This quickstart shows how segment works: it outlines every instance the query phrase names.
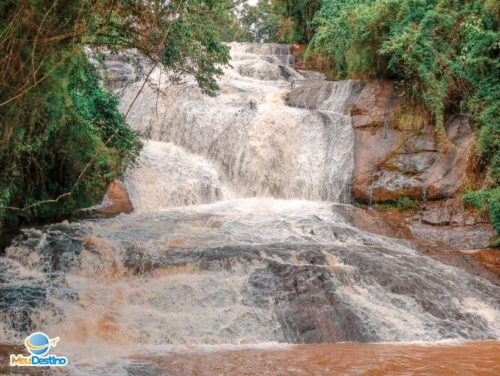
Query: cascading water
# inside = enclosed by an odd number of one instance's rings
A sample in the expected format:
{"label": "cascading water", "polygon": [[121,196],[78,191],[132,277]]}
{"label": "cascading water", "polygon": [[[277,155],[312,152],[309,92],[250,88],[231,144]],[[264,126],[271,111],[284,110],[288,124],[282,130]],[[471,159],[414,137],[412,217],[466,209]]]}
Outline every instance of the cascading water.
{"label": "cascading water", "polygon": [[[357,89],[352,81],[334,82],[317,110],[309,110],[306,102],[297,107],[286,106],[285,96],[293,80],[296,86],[309,76],[293,70],[293,58],[287,45],[232,44],[232,66],[221,80],[221,95],[216,98],[205,97],[191,81],[179,86],[168,86],[165,74],[156,71],[151,82],[164,81],[160,88],[148,85],[130,112],[130,124],[148,140],[137,165],[128,171],[125,182],[136,212],[114,218],[65,223],[24,230],[0,258],[0,340],[18,341],[31,331],[40,330],[62,337],[58,350],[71,360],[70,374],[168,375],[144,355],[184,351],[191,346],[236,346],[264,346],[269,343],[402,342],[500,338],[500,288],[483,279],[419,254],[409,243],[363,232],[343,220],[349,198],[353,141],[349,112],[350,95]],[[123,111],[127,109],[141,84],[134,79],[124,87],[115,87],[123,96]]]}
{"label": "cascading water", "polygon": [[125,184],[134,208],[135,212],[154,212],[163,207],[180,206],[209,203],[219,200],[229,195],[214,164],[199,156],[193,155],[174,144],[154,141],[146,141],[141,156],[137,165],[129,169],[126,179]]}
{"label": "cascading water", "polygon": [[228,68],[220,81],[221,91],[219,96],[212,98],[202,94],[196,83],[188,80],[181,86],[170,85],[166,74],[156,69],[150,79],[151,85],[146,86],[137,98],[142,82],[133,83],[120,92],[122,96],[122,109],[127,112],[132,101],[136,99],[128,118],[128,123],[144,137],[175,144],[184,147],[187,151],[203,156],[216,164],[220,172],[230,184],[238,197],[256,196],[349,202],[351,177],[353,166],[353,147],[354,137],[347,106],[352,86],[350,81],[336,82],[331,97],[320,110],[315,111],[287,106],[284,98],[292,82],[305,79],[293,67],[293,57],[287,45],[232,44],[232,67]]}

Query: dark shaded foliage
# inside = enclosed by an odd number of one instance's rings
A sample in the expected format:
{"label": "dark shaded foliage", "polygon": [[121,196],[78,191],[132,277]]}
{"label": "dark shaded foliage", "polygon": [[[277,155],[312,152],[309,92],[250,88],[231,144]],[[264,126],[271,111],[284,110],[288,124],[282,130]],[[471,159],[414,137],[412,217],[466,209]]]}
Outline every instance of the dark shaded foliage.
{"label": "dark shaded foliage", "polygon": [[214,96],[218,89],[215,77],[223,73],[220,64],[227,64],[229,57],[228,48],[219,40],[220,28],[216,21],[229,17],[229,1],[198,0],[156,1],[148,2],[124,0],[107,1],[73,0],[57,1],[5,0],[0,3],[0,122],[0,229],[5,220],[10,223],[68,216],[76,209],[88,206],[100,201],[110,181],[123,173],[126,167],[136,158],[141,146],[137,136],[126,125],[124,117],[118,112],[117,99],[100,87],[98,73],[83,52],[84,46],[114,50],[134,47],[156,64],[163,64],[173,73],[193,75],[204,92]]}

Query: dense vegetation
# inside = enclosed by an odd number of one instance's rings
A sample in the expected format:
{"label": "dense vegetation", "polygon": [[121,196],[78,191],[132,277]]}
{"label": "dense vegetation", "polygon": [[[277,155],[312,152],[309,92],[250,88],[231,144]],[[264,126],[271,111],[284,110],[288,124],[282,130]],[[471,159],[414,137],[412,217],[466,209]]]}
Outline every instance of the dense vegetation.
{"label": "dense vegetation", "polygon": [[241,32],[238,38],[234,40],[243,41],[266,42],[274,42],[278,40],[279,27],[280,23],[280,17],[274,10],[271,3],[266,0],[259,0],[256,5],[252,6],[247,3],[243,4],[239,13],[239,20]]}
{"label": "dense vegetation", "polygon": [[500,36],[498,32],[499,12],[496,1],[487,0],[355,0],[325,0],[315,19],[317,30],[310,45],[310,49],[327,57],[337,78],[392,78],[400,82],[410,103],[423,105],[433,119],[438,135],[445,144],[444,124],[448,114],[466,111],[474,115],[475,123],[480,132],[477,148],[481,163],[486,172],[481,191],[468,193],[464,199],[482,209],[489,210],[491,219],[497,231],[500,231],[499,187],[500,179],[500,83],[499,68]]}
{"label": "dense vegetation", "polygon": [[63,1],[41,0],[5,0],[0,2],[0,144],[0,234],[4,223],[16,223],[20,221],[67,216],[76,209],[91,205],[101,199],[110,181],[123,173],[126,166],[136,158],[141,146],[137,136],[126,126],[124,117],[117,111],[117,99],[100,87],[98,71],[89,61],[84,51],[84,46],[115,51],[124,48],[137,48],[155,64],[162,63],[173,72],[193,75],[206,93],[214,95],[218,88],[214,77],[222,73],[220,65],[228,62],[228,49],[219,39],[219,24],[232,10],[232,2],[209,0],[182,0],[167,2],[67,0]]}
{"label": "dense vegetation", "polygon": [[234,18],[230,26],[227,30],[230,30],[230,37],[225,39],[243,42],[251,41],[256,42],[304,43],[306,43],[313,37],[315,28],[314,17],[323,2],[320,0],[258,0],[256,4],[252,5],[242,0],[237,0],[236,3],[239,10]]}
{"label": "dense vegetation", "polygon": [[273,0],[272,5],[274,10],[281,18],[279,35],[284,42],[289,43],[308,43],[314,35],[316,27],[314,20],[316,13],[320,9],[323,2],[322,0]]}
{"label": "dense vegetation", "polygon": [[303,43],[310,41],[308,53],[327,59],[331,76],[338,79],[353,78],[389,78],[398,81],[404,92],[405,108],[427,119],[433,119],[442,148],[454,147],[445,138],[444,125],[448,115],[459,112],[468,112],[473,115],[475,126],[480,130],[477,145],[478,164],[476,181],[469,181],[469,192],[464,195],[464,201],[490,213],[490,218],[496,230],[500,234],[500,77],[500,35],[498,31],[499,9],[495,0],[332,0],[316,1],[292,0],[260,0],[256,6],[243,8],[242,25],[253,32],[249,39],[260,41],[270,41]]}

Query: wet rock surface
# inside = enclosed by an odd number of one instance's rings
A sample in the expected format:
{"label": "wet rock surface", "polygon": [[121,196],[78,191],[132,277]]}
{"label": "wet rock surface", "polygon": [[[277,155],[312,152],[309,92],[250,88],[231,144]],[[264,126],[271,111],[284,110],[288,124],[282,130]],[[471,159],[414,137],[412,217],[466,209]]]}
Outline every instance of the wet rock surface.
{"label": "wet rock surface", "polygon": [[459,198],[455,199],[443,200],[432,202],[428,202],[420,207],[418,211],[415,215],[408,215],[407,223],[410,231],[417,239],[442,244],[441,248],[458,250],[463,249],[483,249],[488,247],[489,241],[494,236],[494,231],[492,227],[488,222],[487,215],[471,208],[466,208],[462,206]]}
{"label": "wet rock surface", "polygon": [[[393,201],[405,197],[433,200],[454,197],[459,191],[464,181],[469,156],[472,151],[475,136],[470,127],[468,117],[463,114],[450,119],[445,125],[447,136],[453,147],[449,150],[439,151],[432,126],[427,127],[421,134],[416,134],[412,131],[401,131],[386,127],[380,127],[372,129],[355,128],[355,166],[353,180],[353,194],[356,199],[366,202],[376,202]],[[456,128],[461,129],[459,136]]]}
{"label": "wet rock surface", "polygon": [[495,284],[500,285],[500,250],[488,249],[490,238],[495,234],[492,226],[488,224],[484,215],[474,210],[462,208],[456,199],[452,200],[429,202],[418,210],[401,211],[393,209],[377,210],[370,208],[365,209],[350,207],[342,208],[342,213],[348,222],[357,227],[378,234],[390,237],[408,240],[423,253],[446,263],[468,270],[471,274],[481,276],[489,280]]}
{"label": "wet rock surface", "polygon": [[113,180],[109,186],[102,203],[86,209],[81,210],[77,213],[78,217],[83,218],[91,217],[98,218],[106,218],[121,214],[126,214],[130,213],[134,210],[128,193],[122,182],[118,180]]}
{"label": "wet rock surface", "polygon": [[[474,135],[470,127],[466,116],[457,116],[449,120],[446,125],[447,136],[453,146],[450,150],[439,151],[433,134],[433,129],[429,127],[422,135],[383,128],[371,134],[358,130],[356,136],[358,152],[355,157],[355,171],[353,181],[353,191],[356,198],[363,201],[379,202],[395,200],[405,197],[410,197],[416,199],[433,200],[454,197],[459,191],[464,181],[469,156],[472,151]],[[455,130],[458,126],[464,128],[467,136],[461,137],[456,137]],[[372,151],[381,147],[377,153]]]}
{"label": "wet rock surface", "polygon": [[[348,85],[349,91],[345,101],[343,111],[350,114],[355,136],[354,150],[353,199],[365,202],[378,202],[393,201],[406,197],[415,199],[434,200],[454,197],[462,186],[469,158],[472,152],[475,134],[470,125],[470,117],[466,114],[460,114],[450,117],[444,127],[449,144],[447,148],[439,147],[432,123],[425,124],[418,129],[412,129],[400,119],[401,101],[398,89],[392,81],[373,80],[369,81],[351,80]],[[289,106],[311,109],[328,109],[330,98],[340,95],[335,81],[309,80],[293,82],[291,91],[287,94],[286,101]]]}
{"label": "wet rock surface", "polygon": [[446,245],[448,249],[468,249],[487,248],[490,240],[494,233],[490,225],[460,226],[442,226],[438,227],[434,226],[430,226],[422,223],[412,223],[409,227],[413,235],[418,239],[440,243]]}
{"label": "wet rock surface", "polygon": [[[246,199],[189,208],[172,209],[153,215],[132,215],[72,224],[62,224],[29,231],[16,239],[0,262],[12,271],[12,276],[0,286],[4,291],[0,306],[3,333],[16,333],[20,336],[42,324],[65,335],[69,340],[84,331],[95,340],[111,341],[116,335],[107,335],[126,328],[134,343],[253,343],[267,341],[309,343],[435,340],[451,338],[480,339],[498,338],[499,288],[484,279],[421,255],[407,243],[367,233],[348,224],[344,206],[302,201],[295,202],[258,199]],[[31,299],[25,301],[18,299],[14,308],[6,291],[16,291]],[[45,302],[35,312],[27,310],[32,300]],[[85,322],[92,322],[93,328],[90,332]]]}
{"label": "wet rock surface", "polygon": [[[461,250],[461,253],[471,257],[489,270],[491,270],[494,274],[500,278],[500,251],[497,249],[477,249],[473,250]],[[479,272],[475,274],[480,274]]]}

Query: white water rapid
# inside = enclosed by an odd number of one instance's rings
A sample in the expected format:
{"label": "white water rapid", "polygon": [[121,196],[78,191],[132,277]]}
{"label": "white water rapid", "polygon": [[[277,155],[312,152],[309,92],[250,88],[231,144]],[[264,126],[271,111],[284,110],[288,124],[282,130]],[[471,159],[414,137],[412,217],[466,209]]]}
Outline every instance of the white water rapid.
{"label": "white water rapid", "polygon": [[[351,81],[337,82],[331,96],[321,110],[314,111],[286,106],[285,97],[292,85],[298,85],[307,78],[293,69],[293,58],[289,47],[283,45],[231,44],[232,60],[220,82],[221,91],[219,96],[212,98],[202,94],[196,83],[188,80],[181,85],[171,85],[166,74],[157,68],[151,76],[150,82],[136,99],[127,119],[130,126],[145,138],[172,143],[198,156],[202,156],[215,165],[221,180],[226,183],[233,197],[267,196],[271,197],[350,202],[350,183],[353,166],[353,135],[347,103],[351,94]],[[192,190],[183,183],[183,194],[192,198],[190,203],[201,203],[227,198],[219,194],[208,195],[198,187],[209,185],[208,191],[219,190],[217,179],[207,180],[205,174],[199,174],[199,183],[193,175]],[[135,81],[118,91],[122,97],[122,110],[126,112],[142,86],[142,81]],[[164,170],[163,162],[175,166],[172,158],[165,162],[156,159],[154,164],[148,154],[153,149],[147,146],[142,158],[147,160],[152,171]],[[165,197],[163,202],[156,202],[152,205],[165,207],[178,202],[178,198]],[[158,185],[172,184],[172,195],[177,195],[178,187],[169,174],[163,174],[170,182]],[[183,171],[192,169],[185,160],[180,159],[176,167]],[[133,201],[136,196],[133,176],[129,179]],[[204,169],[212,175],[213,167]],[[144,207],[144,203],[136,203],[138,208]]]}
{"label": "white water rapid", "polygon": [[[180,374],[158,366],[165,355],[176,353],[252,348],[255,353],[299,343],[374,342],[428,342],[500,339],[500,288],[487,280],[419,254],[408,242],[371,234],[352,226],[345,218],[356,213],[349,204],[351,175],[353,167],[353,134],[349,112],[350,97],[355,89],[351,81],[336,82],[323,100],[319,111],[287,106],[285,98],[290,88],[319,75],[296,71],[288,45],[231,44],[232,64],[220,81],[221,93],[217,98],[205,97],[190,79],[177,87],[169,84],[166,74],[157,69],[134,105],[127,119],[146,141],[137,165],[128,171],[125,181],[135,212],[108,219],[90,219],[23,230],[0,259],[0,341],[19,345],[27,334],[37,330],[62,338],[56,352],[69,358],[72,365],[61,374],[84,375],[161,375]],[[125,113],[142,84],[126,61],[113,56],[108,63],[114,89],[123,98],[122,109]],[[147,359],[162,353],[154,362]]]}

